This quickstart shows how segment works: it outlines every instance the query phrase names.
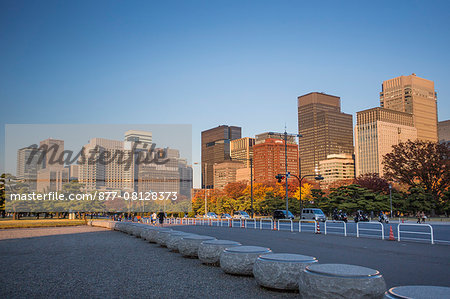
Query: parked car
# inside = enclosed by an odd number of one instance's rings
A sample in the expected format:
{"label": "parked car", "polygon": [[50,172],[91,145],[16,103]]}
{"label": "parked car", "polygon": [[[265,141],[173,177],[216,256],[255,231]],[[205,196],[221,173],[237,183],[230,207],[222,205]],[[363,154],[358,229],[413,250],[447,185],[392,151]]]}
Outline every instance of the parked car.
{"label": "parked car", "polygon": [[282,219],[293,219],[295,218],[293,214],[289,211],[288,212],[288,216],[286,216],[286,210],[275,210],[273,213],[273,217],[275,220]]}
{"label": "parked car", "polygon": [[235,211],[233,214],[233,218],[240,219],[249,219],[250,217],[248,213],[244,211]]}
{"label": "parked car", "polygon": [[213,212],[208,212],[205,217],[205,218],[216,219],[218,218],[217,214]]}
{"label": "parked car", "polygon": [[325,215],[321,209],[315,208],[306,208],[302,210],[301,219],[309,220],[313,220],[318,221],[325,222],[327,219]]}
{"label": "parked car", "polygon": [[232,218],[230,214],[226,213],[222,213],[224,214],[221,214],[220,218],[225,219],[231,219]]}

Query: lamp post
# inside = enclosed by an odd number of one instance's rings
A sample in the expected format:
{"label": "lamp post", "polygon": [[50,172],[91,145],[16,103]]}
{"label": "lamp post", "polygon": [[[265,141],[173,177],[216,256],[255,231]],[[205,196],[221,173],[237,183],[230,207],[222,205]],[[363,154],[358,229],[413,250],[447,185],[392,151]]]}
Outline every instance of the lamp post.
{"label": "lamp post", "polygon": [[303,207],[301,196],[301,190],[302,182],[305,177],[315,177],[315,180],[322,180],[325,178],[321,175],[317,175],[319,176],[313,175],[304,175],[303,177],[299,178],[298,176],[294,175],[292,176],[296,177],[299,182],[299,192],[300,210],[300,219],[301,219]]}
{"label": "lamp post", "polygon": [[392,220],[392,194],[391,189],[392,191],[392,186],[393,185],[389,184],[389,189],[390,205],[390,217]]}

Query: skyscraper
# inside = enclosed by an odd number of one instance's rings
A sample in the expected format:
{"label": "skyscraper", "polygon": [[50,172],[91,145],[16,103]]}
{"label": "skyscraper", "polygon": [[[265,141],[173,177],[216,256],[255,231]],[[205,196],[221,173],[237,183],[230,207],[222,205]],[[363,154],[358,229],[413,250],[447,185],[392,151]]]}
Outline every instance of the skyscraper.
{"label": "skyscraper", "polygon": [[340,109],[340,98],[336,96],[330,95],[323,93],[313,92],[298,97],[298,118],[299,132],[303,137],[299,138],[299,145],[301,168],[301,175],[313,175],[318,174],[319,166],[319,161],[326,160],[328,155],[335,154],[354,154],[353,142],[352,115],[348,114],[342,113]]}
{"label": "skyscraper", "polygon": [[47,139],[42,141],[41,140],[39,149],[43,155],[42,168],[37,170],[37,178],[36,191],[41,192],[60,191],[65,183],[69,183],[69,170],[65,167],[63,159],[64,147],[64,141],[50,138]]}
{"label": "skyscraper", "polygon": [[[285,146],[285,140],[274,138],[269,138],[262,142],[254,145],[254,178],[255,182],[262,182],[275,180],[275,176],[278,174],[282,174],[286,173]],[[287,171],[298,176],[298,144],[287,142]]]}
{"label": "skyscraper", "polygon": [[355,146],[356,174],[357,176],[370,173],[378,173],[381,177],[383,174],[383,156],[392,151],[392,146],[408,140],[415,140],[417,137],[417,130],[413,125],[413,116],[408,113],[377,107],[357,112],[357,123],[355,129]]}
{"label": "skyscraper", "polygon": [[202,188],[206,188],[209,189],[214,188],[214,172],[213,168],[215,163],[220,163],[230,159],[230,141],[241,138],[241,127],[222,125],[208,130],[202,131],[201,136],[201,142],[202,146],[201,150],[202,168]]}
{"label": "skyscraper", "polygon": [[42,167],[43,162],[39,163],[39,160],[41,155],[39,151],[36,154],[36,148],[27,147],[17,150],[17,164],[16,175],[19,179],[23,180],[28,184],[31,191],[36,191],[37,183],[37,173]]}
{"label": "skyscraper", "polygon": [[434,87],[434,82],[429,80],[418,77],[414,74],[407,76],[402,76],[387,80],[382,83],[382,90],[380,93],[380,106],[389,109],[409,113],[413,115],[414,126],[417,128],[417,139],[435,142],[438,142],[437,123],[437,96]]}

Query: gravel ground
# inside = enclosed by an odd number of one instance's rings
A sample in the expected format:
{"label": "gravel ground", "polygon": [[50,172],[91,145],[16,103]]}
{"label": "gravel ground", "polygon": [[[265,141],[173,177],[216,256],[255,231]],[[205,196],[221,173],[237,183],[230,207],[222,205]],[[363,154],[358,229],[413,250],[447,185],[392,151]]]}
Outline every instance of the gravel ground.
{"label": "gravel ground", "polygon": [[76,227],[20,229],[0,230],[0,250],[3,272],[0,278],[0,298],[55,298],[111,298],[128,297],[165,298],[173,297],[190,298],[288,298],[297,297],[296,293],[280,293],[260,288],[253,278],[227,275],[219,268],[202,265],[198,259],[183,258],[180,254],[170,252],[166,249],[125,234],[100,228],[81,226]]}

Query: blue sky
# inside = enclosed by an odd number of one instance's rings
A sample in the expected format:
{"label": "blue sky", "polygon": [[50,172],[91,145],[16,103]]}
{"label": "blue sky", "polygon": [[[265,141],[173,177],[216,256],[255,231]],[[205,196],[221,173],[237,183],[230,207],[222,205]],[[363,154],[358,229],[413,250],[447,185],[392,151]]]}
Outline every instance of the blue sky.
{"label": "blue sky", "polygon": [[[0,98],[2,105],[0,112],[1,129],[0,140],[4,140],[4,125],[21,123],[36,124],[80,123],[115,124],[193,124],[193,161],[200,161],[200,131],[222,124],[242,126],[244,137],[267,131],[283,131],[286,124],[288,131],[295,133],[297,129],[296,97],[314,90],[341,96],[343,111],[355,115],[356,111],[378,106],[381,81],[413,73],[434,81],[438,95],[438,120],[450,119],[450,2],[446,1],[128,1],[0,1]],[[3,149],[0,167],[4,166]]]}

